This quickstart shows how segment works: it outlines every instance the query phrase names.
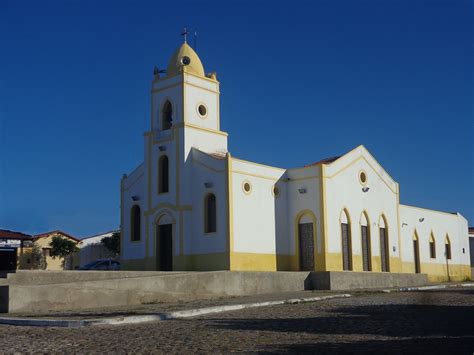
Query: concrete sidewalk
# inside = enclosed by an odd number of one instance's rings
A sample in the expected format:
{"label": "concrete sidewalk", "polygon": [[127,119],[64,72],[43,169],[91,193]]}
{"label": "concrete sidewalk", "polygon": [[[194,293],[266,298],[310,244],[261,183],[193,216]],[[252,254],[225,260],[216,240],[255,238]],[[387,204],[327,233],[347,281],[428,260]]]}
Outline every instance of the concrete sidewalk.
{"label": "concrete sidewalk", "polygon": [[474,283],[467,283],[443,284],[404,288],[376,289],[352,291],[348,293],[325,291],[304,291],[279,293],[240,297],[230,297],[217,299],[199,300],[187,302],[174,302],[158,303],[129,307],[121,307],[102,309],[94,309],[78,312],[51,312],[47,314],[28,313],[0,316],[0,324],[24,326],[71,327],[78,327],[98,325],[118,325],[139,323],[191,317],[206,314],[233,311],[248,308],[263,307],[286,304],[291,304],[322,301],[335,298],[356,297],[372,293],[411,292],[417,292],[458,288],[460,289],[474,287]]}

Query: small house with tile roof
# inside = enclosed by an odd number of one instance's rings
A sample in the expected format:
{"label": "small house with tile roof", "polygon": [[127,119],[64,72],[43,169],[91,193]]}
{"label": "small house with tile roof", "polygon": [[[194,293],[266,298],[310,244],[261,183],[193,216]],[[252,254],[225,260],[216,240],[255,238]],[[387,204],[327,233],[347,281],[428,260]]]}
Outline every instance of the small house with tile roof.
{"label": "small house with tile roof", "polygon": [[53,258],[51,255],[51,249],[50,243],[54,237],[59,237],[67,239],[72,241],[77,244],[81,241],[79,239],[71,235],[60,230],[52,231],[40,234],[34,235],[32,239],[42,250],[46,263],[46,270],[56,270],[73,269],[72,258],[65,262],[62,258]]}

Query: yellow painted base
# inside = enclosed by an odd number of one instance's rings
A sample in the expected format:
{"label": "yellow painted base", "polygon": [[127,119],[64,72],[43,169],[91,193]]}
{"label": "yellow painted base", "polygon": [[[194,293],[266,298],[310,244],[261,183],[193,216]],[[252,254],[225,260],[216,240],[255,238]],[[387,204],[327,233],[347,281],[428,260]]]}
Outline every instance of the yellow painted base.
{"label": "yellow painted base", "polygon": [[198,254],[190,255],[174,256],[173,263],[173,269],[177,271],[183,271],[187,270],[192,271],[202,271],[225,270],[229,270],[229,262],[228,253],[212,253],[210,254]]}
{"label": "yellow painted base", "polygon": [[123,260],[121,260],[121,266],[122,270],[137,271],[152,271],[156,270],[156,263],[154,258],[149,257],[149,258]]}
{"label": "yellow painted base", "polygon": [[[206,254],[175,256],[173,259],[173,270],[178,271],[207,271],[220,270],[243,271],[299,271],[299,264],[297,255],[284,255],[249,253],[231,253],[230,258],[231,267],[229,267],[229,257],[227,253],[214,253]],[[458,281],[472,280],[471,269],[469,265],[463,265],[449,264],[449,280],[446,264],[421,263],[421,273],[427,274],[429,281],[433,282]],[[130,260],[122,260],[122,270],[157,270],[157,263],[154,257]],[[403,263],[397,258],[390,258],[390,272],[399,273],[415,273],[414,263]],[[342,255],[339,253],[326,254],[326,270],[315,270],[318,271],[342,271]],[[353,271],[358,272],[362,272],[362,260],[361,256],[354,255],[353,258]],[[376,272],[380,272],[380,257],[372,257],[372,271]]]}
{"label": "yellow painted base", "polygon": [[[173,256],[173,271],[201,271],[224,270],[228,270],[228,253],[213,253],[211,254],[199,254],[193,255]],[[154,271],[158,270],[156,257],[149,257],[141,259],[121,260],[122,270],[149,271]]]}
{"label": "yellow painted base", "polygon": [[277,258],[275,254],[244,253],[238,253],[234,252],[230,254],[231,271],[277,271]]}
{"label": "yellow painted base", "polygon": [[[420,272],[427,274],[428,278],[430,282],[462,281],[472,280],[471,269],[469,265],[451,264],[445,264],[425,263],[421,263],[420,268]],[[415,273],[415,267],[414,263],[406,263],[404,262],[402,266],[403,268],[403,272],[410,273]],[[449,278],[448,275],[448,269],[449,271]]]}

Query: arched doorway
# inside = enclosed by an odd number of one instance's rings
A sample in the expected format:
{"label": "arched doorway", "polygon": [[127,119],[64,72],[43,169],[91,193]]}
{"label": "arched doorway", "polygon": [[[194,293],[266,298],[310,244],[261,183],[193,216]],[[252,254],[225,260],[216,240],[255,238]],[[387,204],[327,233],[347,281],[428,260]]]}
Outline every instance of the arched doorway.
{"label": "arched doorway", "polygon": [[371,254],[370,225],[369,220],[366,212],[363,212],[361,216],[360,222],[361,228],[361,241],[362,251],[363,271],[371,271]]}
{"label": "arched doorway", "polygon": [[156,269],[160,271],[173,271],[173,228],[175,221],[169,214],[165,213],[160,216],[156,222],[155,243]]}
{"label": "arched doorway", "polygon": [[348,212],[344,209],[341,213],[340,221],[341,225],[341,239],[342,253],[343,271],[352,271],[353,267],[352,266],[352,250],[351,229],[351,225],[350,218]]}
{"label": "arched doorway", "polygon": [[421,271],[420,265],[419,246],[419,241],[416,231],[413,237],[413,247],[414,257],[415,273],[420,273]]}
{"label": "arched doorway", "polygon": [[309,212],[304,212],[297,217],[298,231],[299,264],[300,271],[315,271],[315,219],[313,213]]}
{"label": "arched doorway", "polygon": [[385,217],[382,215],[379,220],[379,228],[380,244],[381,266],[381,271],[384,272],[388,272],[390,271],[389,262],[389,247],[388,234],[387,232],[388,228]]}

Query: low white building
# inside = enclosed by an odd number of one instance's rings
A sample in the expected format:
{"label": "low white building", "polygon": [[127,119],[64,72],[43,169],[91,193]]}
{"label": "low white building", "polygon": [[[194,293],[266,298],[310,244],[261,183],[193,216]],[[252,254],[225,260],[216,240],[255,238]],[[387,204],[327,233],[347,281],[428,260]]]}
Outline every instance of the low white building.
{"label": "low white building", "polygon": [[434,280],[470,278],[467,220],[459,214],[439,212],[400,204],[399,186],[362,145],[345,154],[296,169],[286,169],[262,165],[233,157],[227,149],[228,134],[220,130],[219,85],[215,73],[205,74],[201,61],[192,48],[185,43],[171,56],[166,75],[155,74],[151,90],[151,113],[150,130],[144,134],[144,162],[121,180],[121,260],[124,268],[150,270],[282,270],[422,272]]}
{"label": "low white building", "polygon": [[74,265],[81,267],[89,263],[99,259],[112,258],[116,259],[118,255],[116,255],[104,246],[101,242],[102,239],[106,237],[111,237],[115,233],[119,232],[119,230],[116,230],[108,232],[88,237],[82,239],[79,244],[79,252],[75,254],[74,259]]}

